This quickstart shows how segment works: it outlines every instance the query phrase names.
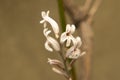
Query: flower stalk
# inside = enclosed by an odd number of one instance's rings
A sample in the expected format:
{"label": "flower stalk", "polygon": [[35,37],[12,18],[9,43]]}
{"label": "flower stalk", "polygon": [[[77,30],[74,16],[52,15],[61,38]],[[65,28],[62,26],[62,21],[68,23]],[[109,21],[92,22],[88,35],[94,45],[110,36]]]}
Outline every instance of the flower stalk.
{"label": "flower stalk", "polygon": [[[85,54],[85,52],[80,52],[82,51],[78,48],[80,48],[82,44],[82,41],[80,37],[79,36],[75,37],[74,38],[73,34],[75,31],[75,25],[71,24],[73,25],[68,24],[67,23],[66,28],[65,32],[64,32],[60,34],[59,29],[59,27],[57,23],[53,18],[49,17],[49,11],[45,12],[46,11],[42,11],[42,18],[44,19],[39,22],[42,23],[44,27],[43,32],[44,36],[46,37],[45,48],[47,50],[50,52],[56,51],[56,53],[58,53],[62,60],[62,61],[56,59],[52,59],[48,58],[48,63],[52,66],[52,70],[57,73],[64,76],[67,80],[75,80],[75,71],[73,67],[74,65],[75,60],[76,60],[81,56]],[[47,27],[47,23],[49,23],[51,26],[53,30],[48,30],[50,29]],[[52,31],[55,35],[54,37],[50,36],[50,35]]]}
{"label": "flower stalk", "polygon": [[59,17],[60,21],[60,23],[62,27],[62,31],[64,32],[66,28],[65,29],[66,25],[66,21],[64,11],[65,11],[64,8],[63,4],[63,0],[57,0],[58,6],[59,15],[60,19]]}
{"label": "flower stalk", "polygon": [[[64,9],[64,5],[63,0],[57,0],[59,13],[60,20],[62,28],[62,31],[66,31],[65,30],[66,21],[64,12],[65,10]],[[76,80],[75,70],[74,65],[72,66],[73,68],[71,71],[73,80]]]}

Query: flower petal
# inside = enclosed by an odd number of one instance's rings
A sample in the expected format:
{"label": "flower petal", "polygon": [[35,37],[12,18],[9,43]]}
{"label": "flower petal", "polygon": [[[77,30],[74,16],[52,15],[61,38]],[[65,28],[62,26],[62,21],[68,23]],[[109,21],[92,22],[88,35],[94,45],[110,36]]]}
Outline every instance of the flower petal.
{"label": "flower petal", "polygon": [[77,47],[78,49],[82,44],[82,42],[80,37],[75,37],[77,38],[73,39],[73,45]]}
{"label": "flower petal", "polygon": [[68,76],[65,71],[64,71],[61,69],[59,69],[55,67],[52,68],[52,69],[55,73],[68,77]]}
{"label": "flower petal", "polygon": [[48,10],[46,15],[49,16],[50,11]]}
{"label": "flower petal", "polygon": [[66,55],[67,58],[76,59],[80,56],[80,50],[76,48],[73,46],[71,48],[67,50]]}
{"label": "flower petal", "polygon": [[43,17],[47,16],[45,11],[42,11],[41,13],[42,17]]}
{"label": "flower petal", "polygon": [[69,37],[74,44],[75,39],[71,34]]}
{"label": "flower petal", "polygon": [[46,20],[41,20],[40,23],[44,23],[45,21]]}
{"label": "flower petal", "polygon": [[43,18],[49,16],[49,9],[47,12],[43,11],[42,10],[41,14]]}
{"label": "flower petal", "polygon": [[67,24],[66,27],[66,31],[67,33],[70,32],[71,29],[70,24]]}
{"label": "flower petal", "polygon": [[57,51],[61,50],[60,49],[60,46],[58,42],[53,38],[48,36],[47,40],[48,40],[53,48]]}
{"label": "flower petal", "polygon": [[53,38],[49,36],[48,36],[51,32],[52,31],[47,29],[49,28],[44,28],[43,33],[47,39],[47,40],[45,44],[45,48],[49,51],[53,51],[49,45],[47,44],[49,44],[57,51],[61,50],[60,49],[60,46],[58,42]]}
{"label": "flower petal", "polygon": [[43,11],[41,13],[43,20],[40,21],[40,23],[44,23],[44,27],[46,27],[46,22],[47,22],[51,25],[57,39],[59,36],[59,29],[58,25],[56,21],[50,17],[49,16],[49,11],[47,11],[47,13]]}
{"label": "flower petal", "polygon": [[78,48],[82,45],[82,42],[80,37],[77,37],[76,40],[77,43],[76,44]]}
{"label": "flower petal", "polygon": [[45,21],[43,25],[44,27],[45,29],[47,25],[47,24]]}
{"label": "flower petal", "polygon": [[71,33],[72,35],[75,31],[75,25],[71,25]]}
{"label": "flower petal", "polygon": [[81,50],[77,49],[76,50],[72,52],[69,56],[69,58],[73,59],[77,59],[80,55],[80,51]]}
{"label": "flower petal", "polygon": [[71,43],[71,38],[68,37],[66,44],[66,47],[69,47]]}
{"label": "flower petal", "polygon": [[59,35],[59,29],[58,25],[52,18],[48,17],[46,17],[45,20],[50,23],[55,34],[55,35],[57,39],[59,37],[58,33]]}
{"label": "flower petal", "polygon": [[60,43],[64,43],[66,40],[67,39],[66,32],[64,32],[63,34],[62,32],[60,39]]}
{"label": "flower petal", "polygon": [[45,49],[51,52],[54,50],[49,46],[49,42],[47,40],[45,43]]}
{"label": "flower petal", "polygon": [[52,31],[47,29],[49,28],[44,28],[43,33],[45,36],[45,37],[49,36],[47,35],[51,33],[51,32]]}
{"label": "flower petal", "polygon": [[70,54],[71,56],[71,54],[74,50],[74,46],[72,46],[72,47],[68,49],[66,53],[66,57],[69,57]]}
{"label": "flower petal", "polygon": [[63,65],[62,62],[56,59],[52,59],[48,58],[48,63],[52,65],[58,65],[56,64],[60,65]]}

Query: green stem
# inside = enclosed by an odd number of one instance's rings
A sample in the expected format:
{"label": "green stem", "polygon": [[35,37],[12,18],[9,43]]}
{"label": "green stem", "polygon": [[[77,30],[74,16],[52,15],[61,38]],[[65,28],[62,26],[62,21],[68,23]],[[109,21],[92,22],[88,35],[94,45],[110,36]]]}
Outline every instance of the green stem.
{"label": "green stem", "polygon": [[[62,27],[62,32],[64,32],[66,28],[66,21],[64,11],[65,11],[64,8],[63,4],[63,0],[57,0],[58,4],[59,15],[60,23]],[[76,74],[74,64],[72,67],[71,74],[72,74],[71,77],[72,75],[72,80],[76,80]],[[66,62],[64,61],[63,61],[66,69],[67,73],[69,73]],[[61,52],[61,56],[63,60],[64,60],[63,54]]]}
{"label": "green stem", "polygon": [[62,52],[61,51],[59,52],[61,57],[62,58],[65,69],[66,72],[69,77],[70,75],[66,62],[66,60],[64,58],[64,56]]}
{"label": "green stem", "polygon": [[72,65],[72,68],[71,72],[72,76],[72,80],[77,80],[76,77],[75,67],[76,66]]}
{"label": "green stem", "polygon": [[63,0],[57,0],[58,4],[59,14],[60,19],[59,17],[60,21],[60,23],[62,27],[62,31],[64,32],[66,28],[66,21],[65,17],[63,4]]}

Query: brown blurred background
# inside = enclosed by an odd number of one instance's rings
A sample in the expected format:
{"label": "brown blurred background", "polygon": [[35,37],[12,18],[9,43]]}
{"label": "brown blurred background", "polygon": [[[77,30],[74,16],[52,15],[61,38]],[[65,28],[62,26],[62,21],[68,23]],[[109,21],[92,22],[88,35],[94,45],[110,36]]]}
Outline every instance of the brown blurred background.
{"label": "brown blurred background", "polygon": [[[55,20],[59,21],[58,18],[60,17],[58,17],[57,0],[0,0],[0,80],[64,80],[64,78],[59,75],[55,74],[51,69],[51,66],[47,64],[47,57],[54,58],[56,57],[56,54],[53,53],[49,54],[49,52],[45,50],[44,45],[45,39],[42,32],[43,28],[43,27],[39,22],[41,19],[41,10],[46,10],[44,11],[50,10],[50,16],[52,16]],[[120,80],[120,50],[120,0],[103,0],[103,1],[97,13],[94,18],[94,21],[93,28],[95,35],[94,48],[94,52],[92,56],[92,61],[93,59],[92,65],[92,69],[91,80]],[[79,3],[76,4],[82,4],[83,0],[82,1],[78,0],[74,0]]]}

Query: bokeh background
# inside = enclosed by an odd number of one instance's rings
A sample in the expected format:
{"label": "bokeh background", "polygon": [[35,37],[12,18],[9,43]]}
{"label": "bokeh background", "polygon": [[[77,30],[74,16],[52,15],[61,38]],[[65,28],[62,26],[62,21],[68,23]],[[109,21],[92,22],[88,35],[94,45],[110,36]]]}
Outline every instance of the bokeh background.
{"label": "bokeh background", "polygon": [[[51,54],[47,51],[45,50],[44,46],[45,38],[42,33],[43,27],[39,22],[42,18],[41,17],[41,10],[46,10],[44,11],[50,10],[50,16],[54,18],[58,23],[59,21],[58,11],[57,4],[57,0],[0,0],[0,80],[64,80],[64,78],[59,75],[51,71],[51,66],[47,64],[47,57],[54,58],[57,56],[55,53]],[[92,65],[91,80],[120,80],[120,50],[120,0],[103,0],[103,1],[97,13],[94,18],[93,30],[95,34],[94,39],[94,51],[92,57]],[[85,1],[83,0],[75,0],[77,4],[81,4]]]}

